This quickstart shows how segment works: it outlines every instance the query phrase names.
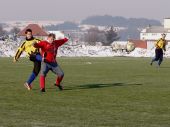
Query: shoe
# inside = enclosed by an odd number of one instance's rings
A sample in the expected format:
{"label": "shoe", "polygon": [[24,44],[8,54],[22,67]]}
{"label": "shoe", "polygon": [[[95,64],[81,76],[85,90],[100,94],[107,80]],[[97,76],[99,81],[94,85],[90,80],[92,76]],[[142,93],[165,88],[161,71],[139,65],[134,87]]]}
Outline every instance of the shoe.
{"label": "shoe", "polygon": [[53,85],[56,86],[60,89],[59,90],[63,91],[61,90],[63,90],[63,86],[55,84]]}
{"label": "shoe", "polygon": [[44,92],[45,92],[45,88],[43,88],[39,91]]}
{"label": "shoe", "polygon": [[152,66],[153,63],[151,61],[150,65]]}
{"label": "shoe", "polygon": [[30,85],[26,82],[24,85],[27,89],[29,92],[32,88],[32,86]]}

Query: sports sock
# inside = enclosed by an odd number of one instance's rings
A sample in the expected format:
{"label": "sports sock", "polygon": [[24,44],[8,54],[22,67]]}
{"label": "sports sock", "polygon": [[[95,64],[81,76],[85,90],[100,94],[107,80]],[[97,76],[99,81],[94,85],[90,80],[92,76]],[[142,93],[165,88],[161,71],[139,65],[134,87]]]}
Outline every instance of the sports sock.
{"label": "sports sock", "polygon": [[58,77],[56,80],[56,85],[60,85],[61,82],[63,78],[63,75],[62,77]]}
{"label": "sports sock", "polygon": [[45,88],[45,76],[42,76],[41,74],[40,79],[40,87],[41,89]]}

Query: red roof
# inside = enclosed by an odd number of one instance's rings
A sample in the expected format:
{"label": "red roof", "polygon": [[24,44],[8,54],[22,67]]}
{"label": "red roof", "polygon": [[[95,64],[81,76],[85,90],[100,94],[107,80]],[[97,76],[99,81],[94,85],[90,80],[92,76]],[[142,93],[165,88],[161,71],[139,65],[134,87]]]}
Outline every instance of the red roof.
{"label": "red roof", "polygon": [[135,40],[129,39],[129,42],[131,42],[135,44],[135,47],[147,49],[147,41],[139,40]]}
{"label": "red roof", "polygon": [[33,36],[48,36],[47,32],[42,29],[44,28],[42,28],[37,24],[29,24],[28,26],[18,33],[18,36],[25,36],[25,33],[26,29],[31,29],[33,33]]}

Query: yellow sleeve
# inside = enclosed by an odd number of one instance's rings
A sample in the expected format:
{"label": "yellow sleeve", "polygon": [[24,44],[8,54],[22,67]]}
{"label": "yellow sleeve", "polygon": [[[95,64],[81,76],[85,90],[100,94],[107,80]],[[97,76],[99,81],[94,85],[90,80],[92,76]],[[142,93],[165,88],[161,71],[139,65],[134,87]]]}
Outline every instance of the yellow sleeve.
{"label": "yellow sleeve", "polygon": [[166,51],[166,49],[167,41],[165,39],[163,46],[163,50]]}
{"label": "yellow sleeve", "polygon": [[16,61],[19,59],[22,53],[25,49],[25,45],[26,41],[22,43],[22,45],[18,48],[14,58]]}

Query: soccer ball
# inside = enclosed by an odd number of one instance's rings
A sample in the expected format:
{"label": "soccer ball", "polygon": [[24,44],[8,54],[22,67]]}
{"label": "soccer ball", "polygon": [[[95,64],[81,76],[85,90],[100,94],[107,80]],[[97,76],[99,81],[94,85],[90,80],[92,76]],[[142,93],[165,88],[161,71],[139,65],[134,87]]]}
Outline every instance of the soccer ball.
{"label": "soccer ball", "polygon": [[127,47],[126,47],[128,52],[130,52],[134,50],[135,48],[135,47],[134,43],[130,42],[127,43]]}

